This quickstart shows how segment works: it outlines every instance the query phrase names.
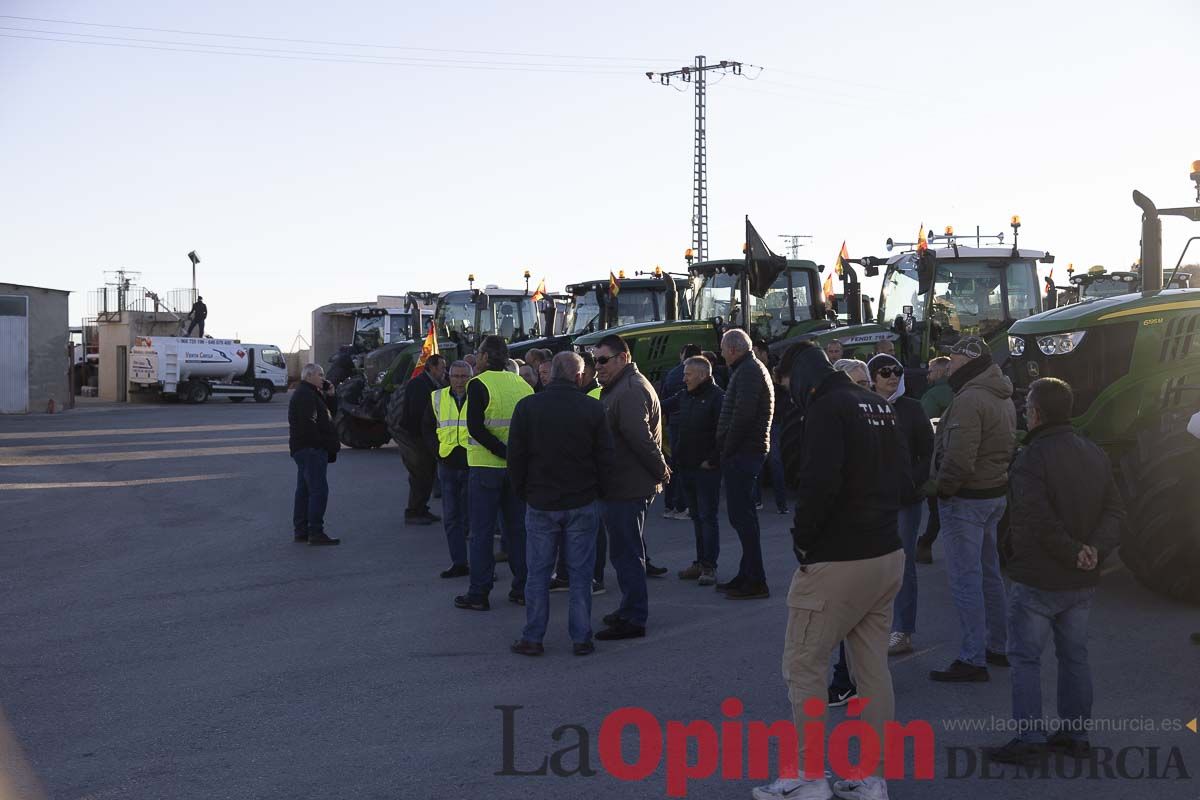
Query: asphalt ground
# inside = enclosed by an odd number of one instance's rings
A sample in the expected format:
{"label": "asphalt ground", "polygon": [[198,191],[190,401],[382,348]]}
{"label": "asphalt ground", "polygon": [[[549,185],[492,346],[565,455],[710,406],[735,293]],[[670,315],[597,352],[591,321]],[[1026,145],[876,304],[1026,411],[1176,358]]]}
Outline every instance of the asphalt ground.
{"label": "asphalt ground", "polygon": [[[490,613],[456,611],[450,602],[467,584],[437,578],[449,562],[441,528],[402,526],[406,481],[397,450],[344,451],[330,471],[329,531],[344,538],[339,548],[311,548],[291,543],[290,512],[295,470],[286,452],[286,396],[271,403],[119,406],[95,403],[58,415],[0,419],[0,796],[74,798],[652,798],[668,796],[665,765],[637,783],[607,775],[598,756],[600,723],[618,707],[641,706],[659,720],[722,722],[721,701],[734,696],[744,703],[743,721],[791,718],[780,670],[787,584],[794,567],[788,536],[789,518],[775,515],[769,495],[761,517],[772,598],[738,603],[672,577],[695,553],[690,523],[661,519],[661,503],[652,508],[647,535],[653,561],[671,568],[671,578],[652,580],[650,629],[646,639],[600,644],[589,659],[570,655],[563,594],[554,594],[545,658],[518,658],[506,648],[520,633],[525,613],[496,590]],[[1094,606],[1090,643],[1099,729],[1092,744],[1125,753],[1123,767],[1108,778],[1103,764],[1076,779],[1028,777],[1015,768],[968,768],[978,746],[1002,744],[1010,733],[980,728],[1010,713],[1008,671],[994,668],[990,684],[934,685],[926,676],[956,655],[958,632],[939,547],[932,566],[921,566],[917,651],[892,660],[899,718],[930,721],[935,735],[935,779],[891,781],[892,798],[1200,797],[1200,735],[1181,727],[1200,713],[1200,649],[1187,638],[1200,627],[1200,613],[1147,592],[1118,564],[1106,574]],[[592,777],[504,776],[503,714],[496,706],[513,706],[513,771],[535,771],[545,757],[586,737]],[[719,775],[687,783],[688,798],[746,798],[758,780],[722,780]],[[740,551],[722,510],[722,578],[729,576]],[[616,606],[616,579],[609,567],[608,594],[595,598],[593,622]],[[1047,712],[1053,712],[1054,669],[1043,673]],[[578,766],[577,749],[560,758],[564,770]],[[635,759],[635,738],[627,734],[625,755]],[[1121,778],[1141,771],[1167,778]],[[830,728],[846,715],[835,709]]]}

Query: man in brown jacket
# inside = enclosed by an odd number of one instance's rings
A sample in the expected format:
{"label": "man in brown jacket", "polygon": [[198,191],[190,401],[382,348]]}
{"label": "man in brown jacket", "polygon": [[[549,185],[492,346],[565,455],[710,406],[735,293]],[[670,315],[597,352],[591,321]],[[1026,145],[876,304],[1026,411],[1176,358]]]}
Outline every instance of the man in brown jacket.
{"label": "man in brown jacket", "polygon": [[643,528],[648,507],[670,475],[662,452],[661,415],[659,400],[653,387],[632,362],[628,344],[617,334],[603,337],[595,349],[596,375],[602,387],[600,396],[613,437],[615,448],[614,472],[602,503],[602,514],[608,533],[611,562],[617,574],[622,599],[617,611],[602,618],[606,628],[595,635],[597,641],[644,637],[648,610],[648,598]]}
{"label": "man in brown jacket", "polygon": [[1006,506],[1009,467],[1015,447],[1016,420],[1012,384],[993,361],[986,345],[979,337],[966,336],[951,347],[950,385],[955,394],[938,425],[935,447],[935,475],[928,490],[936,493],[949,580],[962,631],[962,641],[957,659],[947,669],[931,671],[930,678],[936,681],[971,682],[989,680],[987,665],[1008,666],[1006,654],[1006,595],[999,568],[997,528]]}

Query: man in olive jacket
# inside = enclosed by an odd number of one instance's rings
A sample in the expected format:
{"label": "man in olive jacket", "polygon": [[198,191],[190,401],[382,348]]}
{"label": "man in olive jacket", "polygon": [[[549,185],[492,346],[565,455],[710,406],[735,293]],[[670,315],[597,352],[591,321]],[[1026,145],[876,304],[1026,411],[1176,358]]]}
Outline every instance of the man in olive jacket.
{"label": "man in olive jacket", "polygon": [[661,414],[659,400],[653,387],[632,362],[628,345],[618,334],[603,337],[595,349],[596,374],[602,387],[600,396],[613,437],[615,450],[614,471],[602,503],[602,515],[608,531],[610,554],[622,595],[621,604],[615,612],[604,617],[603,621],[608,627],[596,634],[597,641],[644,637],[648,610],[645,549],[643,531],[647,508],[671,475],[662,453]]}
{"label": "man in olive jacket", "polygon": [[[1118,544],[1125,513],[1106,453],[1074,430],[1070,423],[1074,396],[1068,384],[1055,378],[1043,378],[1032,383],[1027,399],[1028,436],[1011,469],[1009,531],[1002,545],[1007,555],[1006,569],[1011,579],[1008,610],[1009,658],[1012,663],[1012,713],[1020,736],[989,753],[993,760],[1019,763],[1042,754],[1046,745],[1078,757],[1087,757],[1093,692],[1087,649],[1089,611],[1104,559]],[[1053,634],[1058,668],[1058,730],[1048,732],[1042,712],[1040,660],[1042,652]]]}
{"label": "man in olive jacket", "polygon": [[958,658],[947,669],[930,672],[930,678],[939,681],[989,681],[988,664],[1007,667],[1006,650],[1005,591],[1000,572],[996,534],[1005,509],[1009,468],[1015,445],[1016,415],[1012,399],[1012,383],[993,362],[986,344],[978,337],[970,336],[961,339],[951,348],[951,386],[956,395],[939,422],[935,446],[936,475],[930,490],[936,492],[949,581],[963,634]]}
{"label": "man in olive jacket", "polygon": [[742,556],[736,576],[726,583],[718,584],[716,589],[725,593],[728,599],[757,599],[769,597],[761,548],[761,536],[755,503],[754,492],[770,446],[770,432],[774,402],[773,385],[766,368],[753,354],[751,340],[744,331],[735,329],[724,333],[721,344],[722,355],[731,369],[716,432],[727,502],[727,515],[738,536],[742,549]]}

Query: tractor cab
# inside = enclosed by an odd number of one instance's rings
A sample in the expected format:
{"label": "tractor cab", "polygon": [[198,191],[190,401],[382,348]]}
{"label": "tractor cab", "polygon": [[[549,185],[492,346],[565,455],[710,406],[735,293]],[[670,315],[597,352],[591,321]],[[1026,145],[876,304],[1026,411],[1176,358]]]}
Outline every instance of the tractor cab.
{"label": "tractor cab", "polygon": [[528,290],[500,288],[490,284],[482,290],[473,288],[446,292],[439,296],[435,318],[435,323],[438,333],[458,345],[459,352],[467,352],[477,346],[483,336],[498,335],[511,343],[539,337],[541,328],[539,311]]}
{"label": "tractor cab", "polygon": [[567,317],[566,334],[577,336],[631,324],[691,318],[687,294],[689,283],[685,278],[666,275],[659,266],[653,273],[635,273],[640,277],[626,278],[623,270],[616,278],[617,293],[612,292],[612,279],[608,278],[569,285],[566,290],[571,299]]}
{"label": "tractor cab", "polygon": [[746,267],[744,258],[702,262],[691,266],[690,271],[697,286],[695,310],[695,319],[719,321],[745,328],[755,340],[774,342],[819,326],[827,326],[816,264],[805,260],[788,260],[787,266],[778,276],[762,298],[748,294],[749,309],[740,309],[741,295],[739,290]]}

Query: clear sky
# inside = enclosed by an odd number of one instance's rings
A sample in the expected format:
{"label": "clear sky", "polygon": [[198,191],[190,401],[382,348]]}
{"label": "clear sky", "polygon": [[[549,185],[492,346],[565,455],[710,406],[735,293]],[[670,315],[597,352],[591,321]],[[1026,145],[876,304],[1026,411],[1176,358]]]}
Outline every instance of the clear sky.
{"label": "clear sky", "polygon": [[[740,258],[745,213],[773,246],[782,232],[814,235],[803,255],[829,264],[844,238],[852,255],[881,254],[887,236],[910,240],[918,227],[1005,230],[1010,213],[1023,216],[1022,246],[1050,249],[1064,265],[1126,267],[1138,256],[1139,218],[1129,192],[1138,187],[1163,206],[1190,204],[1196,196],[1186,173],[1200,154],[1200,109],[1194,77],[1200,4],[1192,0],[1068,2],[593,3],[466,2],[427,4],[348,0],[335,4],[276,0],[190,3],[141,0],[0,0],[0,78],[0,280],[71,289],[73,324],[85,313],[85,295],[118,266],[139,270],[144,284],[161,292],[190,284],[189,249],[201,255],[199,286],[210,308],[208,332],[289,346],[298,330],[309,336],[311,309],[328,302],[371,300],[378,294],[462,288],[470,271],[482,282],[516,286],[525,267],[554,288],[620,268],[679,267],[690,239],[693,95],[649,82],[642,73],[682,67],[697,53],[759,65],[709,88],[710,256]],[[1167,221],[1164,252],[1171,263],[1198,226]],[[230,38],[96,25],[261,37]]]}

